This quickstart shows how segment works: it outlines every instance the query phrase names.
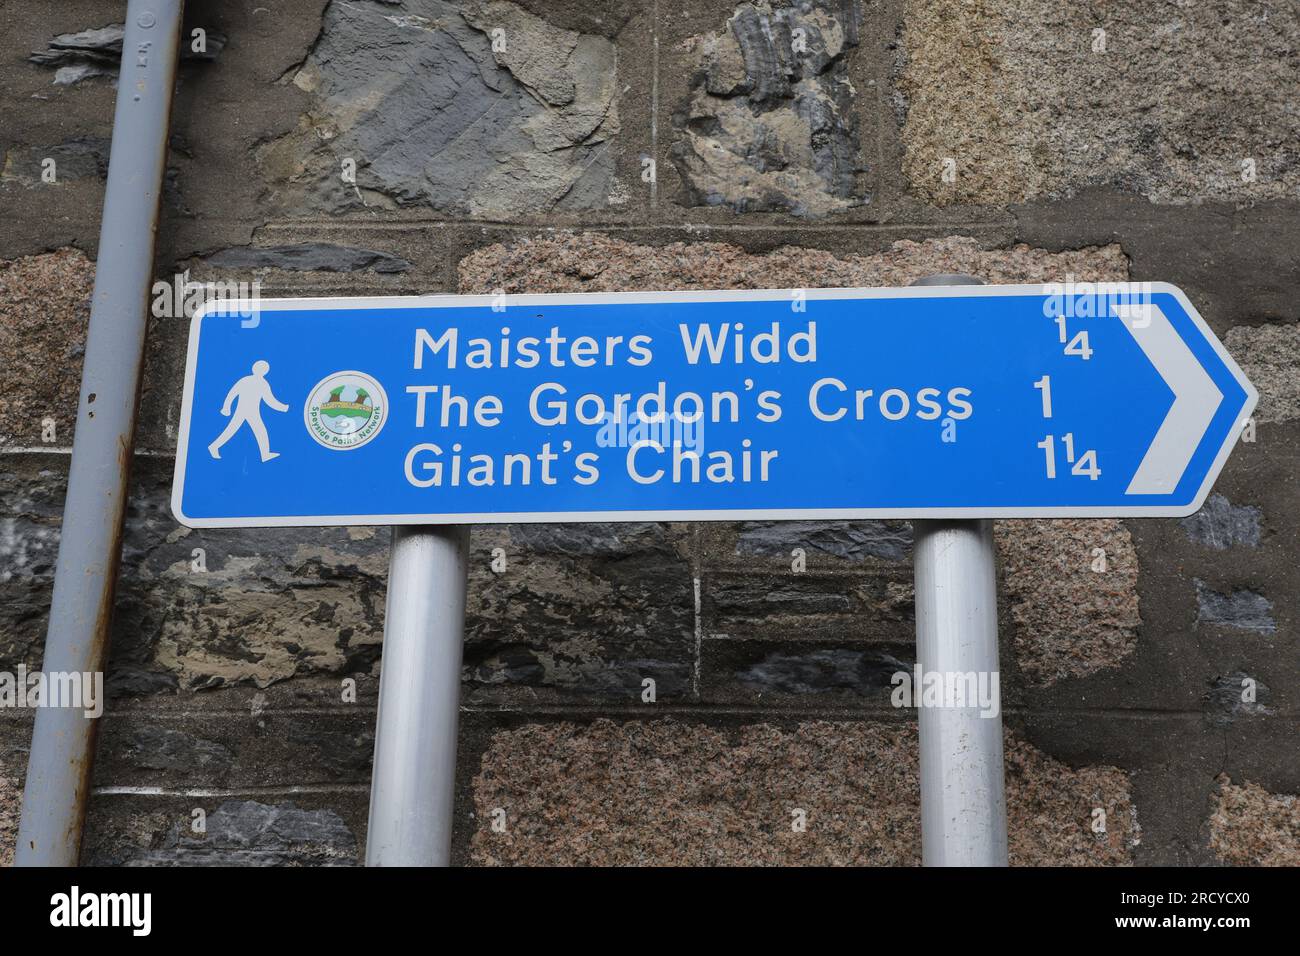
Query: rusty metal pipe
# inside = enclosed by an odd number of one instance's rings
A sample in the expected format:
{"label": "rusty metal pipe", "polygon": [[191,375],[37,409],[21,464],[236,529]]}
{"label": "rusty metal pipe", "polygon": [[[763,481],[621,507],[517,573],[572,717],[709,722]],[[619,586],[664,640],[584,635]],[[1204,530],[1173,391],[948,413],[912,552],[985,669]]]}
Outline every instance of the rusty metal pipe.
{"label": "rusty metal pipe", "polygon": [[[142,367],[149,297],[184,0],[129,0],[90,322],[43,665],[48,686],[51,674],[102,674],[106,664]],[[69,866],[78,864],[94,754],[96,722],[81,705],[43,706],[37,712],[25,786],[15,866]]]}

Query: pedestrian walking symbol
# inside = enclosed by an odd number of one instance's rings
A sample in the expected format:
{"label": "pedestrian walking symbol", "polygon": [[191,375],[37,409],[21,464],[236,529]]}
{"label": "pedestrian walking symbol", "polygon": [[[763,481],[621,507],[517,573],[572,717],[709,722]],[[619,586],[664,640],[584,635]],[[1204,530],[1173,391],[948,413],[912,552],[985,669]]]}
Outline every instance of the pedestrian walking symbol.
{"label": "pedestrian walking symbol", "polygon": [[265,462],[278,457],[279,453],[270,450],[267,429],[261,418],[261,407],[263,403],[275,411],[284,412],[289,411],[289,406],[276,399],[266,378],[270,368],[269,363],[263,360],[257,360],[252,367],[251,374],[242,377],[232,386],[225,399],[221,411],[224,416],[232,416],[232,401],[234,405],[233,416],[218,438],[207,447],[213,459],[220,459],[220,450],[246,422],[254,435],[260,452],[261,461]]}

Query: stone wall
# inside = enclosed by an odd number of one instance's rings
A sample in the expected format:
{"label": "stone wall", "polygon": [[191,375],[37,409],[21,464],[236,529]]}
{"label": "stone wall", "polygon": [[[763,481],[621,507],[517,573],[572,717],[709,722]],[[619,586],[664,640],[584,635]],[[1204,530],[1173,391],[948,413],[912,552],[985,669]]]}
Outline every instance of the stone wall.
{"label": "stone wall", "polygon": [[[1290,0],[1221,3],[884,0],[570,2],[566,0],[192,0],[174,119],[156,276],[260,280],[264,295],[900,285],[932,272],[973,272],[992,282],[1160,279],[1183,287],[1262,392],[1253,441],[1239,445],[1202,513],[1185,520],[1001,522],[997,530],[1011,853],[1014,864],[1264,864],[1300,862],[1297,629],[1300,625],[1300,366],[1296,95],[1300,18]],[[889,674],[914,662],[909,526],[904,522],[490,526],[474,530],[454,857],[461,863],[918,863],[915,717],[889,705]],[[109,679],[84,858],[99,863],[351,864],[363,855],[388,543],[386,529],[188,531],[168,511],[186,332],[183,317],[151,323]],[[9,0],[0,11],[0,480],[0,671],[40,665],[95,260],[124,2]],[[9,858],[31,730],[30,710],[0,708],[0,864]]]}

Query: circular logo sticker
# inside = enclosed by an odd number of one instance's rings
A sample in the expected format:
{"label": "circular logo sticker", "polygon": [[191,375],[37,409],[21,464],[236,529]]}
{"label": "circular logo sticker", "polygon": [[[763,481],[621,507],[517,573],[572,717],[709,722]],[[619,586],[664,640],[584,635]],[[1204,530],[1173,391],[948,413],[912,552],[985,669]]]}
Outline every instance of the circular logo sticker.
{"label": "circular logo sticker", "polygon": [[340,371],[323,378],[309,393],[305,408],[305,421],[308,431],[319,444],[332,449],[345,450],[362,446],[375,437],[382,428],[387,416],[387,397],[381,385],[371,377],[358,371]]}

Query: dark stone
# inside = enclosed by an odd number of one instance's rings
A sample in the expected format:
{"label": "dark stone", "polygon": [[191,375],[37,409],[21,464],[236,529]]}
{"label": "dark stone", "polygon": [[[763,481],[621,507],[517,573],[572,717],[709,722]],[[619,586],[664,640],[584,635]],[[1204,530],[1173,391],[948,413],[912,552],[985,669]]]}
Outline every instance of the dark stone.
{"label": "dark stone", "polygon": [[358,852],[356,841],[340,816],[330,809],[303,810],[290,803],[269,805],[252,801],[227,801],[206,817],[206,834],[192,833],[189,819],[173,824],[157,848],[127,851],[116,860],[93,860],[91,865],[161,866],[325,866],[356,865]]}
{"label": "dark stone", "polygon": [[175,692],[179,687],[175,675],[129,666],[124,666],[110,671],[105,680],[106,693],[111,698],[126,698],[141,697],[155,694]]}
{"label": "dark stone", "polygon": [[[101,28],[93,28],[74,33],[59,35],[50,40],[46,49],[32,52],[29,61],[45,67],[57,69],[55,83],[62,85],[70,85],[95,76],[116,76],[119,71],[124,35],[124,23],[113,23]],[[227,43],[227,37],[218,31],[206,30],[205,51],[195,52],[187,28],[181,43],[181,62],[210,62],[215,60]]]}
{"label": "dark stone", "polygon": [[853,94],[843,57],[846,50],[857,45],[862,14],[859,0],[811,0],[788,8],[771,9],[765,4],[741,3],[721,33],[696,40],[702,58],[688,102],[672,116],[678,134],[671,150],[691,205],[724,205],[738,212],[779,211],[801,216],[820,216],[866,203],[869,197],[858,181],[863,170]]}
{"label": "dark stone", "polygon": [[138,767],[151,770],[206,771],[226,770],[232,763],[233,755],[224,747],[214,742],[197,738],[183,732],[157,727],[140,727],[133,732],[123,746],[124,756]]}
{"label": "dark stone", "polygon": [[[614,45],[602,37],[563,31],[513,5],[458,4],[439,0],[403,0],[401,4],[335,3],[326,8],[319,39],[294,80],[314,97],[314,105],[300,129],[264,147],[258,154],[273,179],[285,178],[274,193],[290,208],[333,212],[366,204],[420,205],[458,214],[492,217],[532,216],[554,209],[603,207],[614,179],[613,137],[617,132],[617,59]],[[356,184],[340,181],[339,156],[356,161]],[[490,33],[496,28],[506,31],[508,46],[494,53]]]}
{"label": "dark stone", "polygon": [[[791,31],[788,19],[792,11],[775,11],[771,14],[760,13],[753,5],[745,4],[738,9],[728,24],[740,47],[745,67],[746,81],[737,91],[747,93],[751,102],[758,103],[778,97],[788,97],[791,89],[790,81],[803,73],[791,49]],[[809,62],[810,73],[814,75],[818,72],[815,63]]]}
{"label": "dark stone", "polygon": [[820,649],[802,653],[771,653],[764,660],[738,672],[736,676],[740,683],[752,689],[797,694],[806,694],[847,689],[864,697],[889,685],[892,675],[900,671],[910,673],[910,666],[887,654],[847,649]]}
{"label": "dark stone", "polygon": [[1251,702],[1244,701],[1242,697],[1244,689],[1242,682],[1252,677],[1240,670],[1229,675],[1216,676],[1210,683],[1210,691],[1203,697],[1208,706],[1214,713],[1215,723],[1226,724],[1238,717],[1247,716],[1259,716],[1271,714],[1272,710],[1266,706],[1271,697],[1271,692],[1268,686],[1255,678],[1255,700]]}
{"label": "dark stone", "polygon": [[1193,515],[1180,520],[1180,524],[1192,540],[1216,550],[1224,550],[1234,545],[1259,546],[1261,510],[1253,505],[1234,506],[1221,494],[1215,493],[1210,495],[1201,509]]}
{"label": "dark stone", "polygon": [[[78,137],[57,144],[16,148],[5,154],[0,162],[0,181],[14,181],[27,185],[42,184],[43,161],[48,158],[55,160],[55,185],[85,179],[106,180],[110,156],[111,140],[99,137]],[[166,205],[187,215],[191,215],[180,192],[180,169],[170,165],[164,171],[163,196]],[[173,149],[177,141],[173,136]]]}
{"label": "dark stone", "polygon": [[512,684],[526,686],[541,686],[545,684],[546,669],[531,649],[517,645],[495,645],[488,640],[470,645],[466,650],[466,659],[463,665],[464,680],[483,684]]}
{"label": "dark stone", "polygon": [[703,623],[708,634],[715,637],[779,640],[842,640],[885,642],[912,639],[914,629],[911,573],[891,565],[868,566],[864,573],[810,571],[803,573],[713,572],[704,578],[702,592]]}
{"label": "dark stone", "polygon": [[[828,614],[840,614],[852,612],[854,604],[850,596],[838,590],[827,590],[824,582],[805,577],[799,580],[782,583],[766,582],[761,599],[755,609],[767,613]],[[752,597],[744,603],[751,603]]]}
{"label": "dark stone", "polygon": [[736,553],[789,558],[794,548],[802,548],[807,552],[818,552],[858,563],[872,557],[900,563],[910,557],[912,542],[911,524],[901,521],[846,521],[840,522],[790,521],[786,522],[751,522],[744,524],[737,540]]}
{"label": "dark stone", "polygon": [[842,581],[809,574],[789,574],[777,579],[764,575],[720,576],[710,580],[708,594],[713,606],[718,612],[736,617],[763,620],[772,615],[842,615],[852,613],[858,606]]}
{"label": "dark stone", "polygon": [[5,179],[11,178],[33,183],[41,181],[43,160],[49,158],[55,161],[56,182],[62,182],[90,178],[102,179],[106,177],[109,157],[110,140],[100,137],[77,137],[58,144],[41,147],[28,147],[15,149],[8,154],[3,165]]}
{"label": "dark stone", "polygon": [[[383,531],[351,534],[347,529],[305,528],[184,531],[169,512],[170,460],[136,459],[128,505],[107,683],[111,696],[141,696],[252,683],[265,686],[297,676],[372,673],[380,656],[389,536]],[[635,700],[646,677],[655,679],[660,698],[688,695],[693,672],[694,600],[690,562],[683,552],[684,527],[653,523],[489,528],[475,533],[465,654],[466,687],[495,692],[517,686]],[[10,514],[0,514],[0,666],[38,666],[48,613],[65,476],[40,468],[36,458],[14,457],[0,477],[0,496]],[[341,768],[363,758],[365,746],[331,742],[321,760]],[[500,576],[491,572],[491,545],[504,544],[510,569]]]}
{"label": "dark stone", "polygon": [[[499,694],[510,687],[544,688],[563,693],[579,693],[631,701],[639,698],[645,678],[654,679],[659,698],[679,698],[690,693],[694,664],[694,597],[690,563],[680,550],[681,528],[655,523],[509,526],[508,539],[500,532],[488,532],[471,559],[464,674],[473,692]],[[500,541],[507,563],[504,574],[491,571],[491,547]]]}
{"label": "dark stone", "polygon": [[291,719],[276,721],[274,733],[281,735],[297,749],[305,751],[304,759],[329,771],[331,776],[344,780],[368,779],[371,769],[374,750],[374,733],[370,730],[340,732],[334,729],[320,730],[312,720]]}
{"label": "dark stone", "polygon": [[1226,594],[1210,589],[1201,579],[1195,579],[1198,612],[1197,623],[1228,626],[1263,633],[1273,633],[1277,627],[1271,615],[1272,603],[1262,595],[1250,590],[1242,589]]}
{"label": "dark stone", "polygon": [[7,468],[0,475],[0,499],[5,502],[5,514],[0,516],[0,670],[13,671],[19,663],[39,669],[59,539],[59,521],[64,495],[63,477],[43,472],[28,476]]}
{"label": "dark stone", "polygon": [[312,242],[293,245],[262,247],[247,246],[224,249],[208,257],[205,262],[214,267],[224,269],[278,269],[288,271],[348,272],[369,270],[379,273],[392,274],[406,272],[412,267],[408,261],[392,255],[377,251]]}
{"label": "dark stone", "polygon": [[592,4],[583,0],[513,0],[517,5],[559,27],[576,32],[602,36],[613,40],[643,6],[640,0],[603,0],[598,4]]}
{"label": "dark stone", "polygon": [[511,525],[510,539],[529,552],[586,557],[619,555],[627,552],[629,543],[657,533],[653,523],[584,523],[580,524],[533,524]]}
{"label": "dark stone", "polygon": [[[136,696],[250,681],[267,684],[301,673],[367,673],[379,655],[388,535],[355,538],[345,529],[249,529],[197,532],[180,529],[169,511],[170,461],[136,459],[128,503],[106,686],[111,696]],[[0,475],[0,495],[6,503],[0,522],[11,534],[0,534],[0,667],[40,666],[40,649],[46,628],[66,477],[19,458]],[[195,549],[202,549],[203,571],[194,568]],[[347,604],[346,612],[335,614],[339,602]]]}

